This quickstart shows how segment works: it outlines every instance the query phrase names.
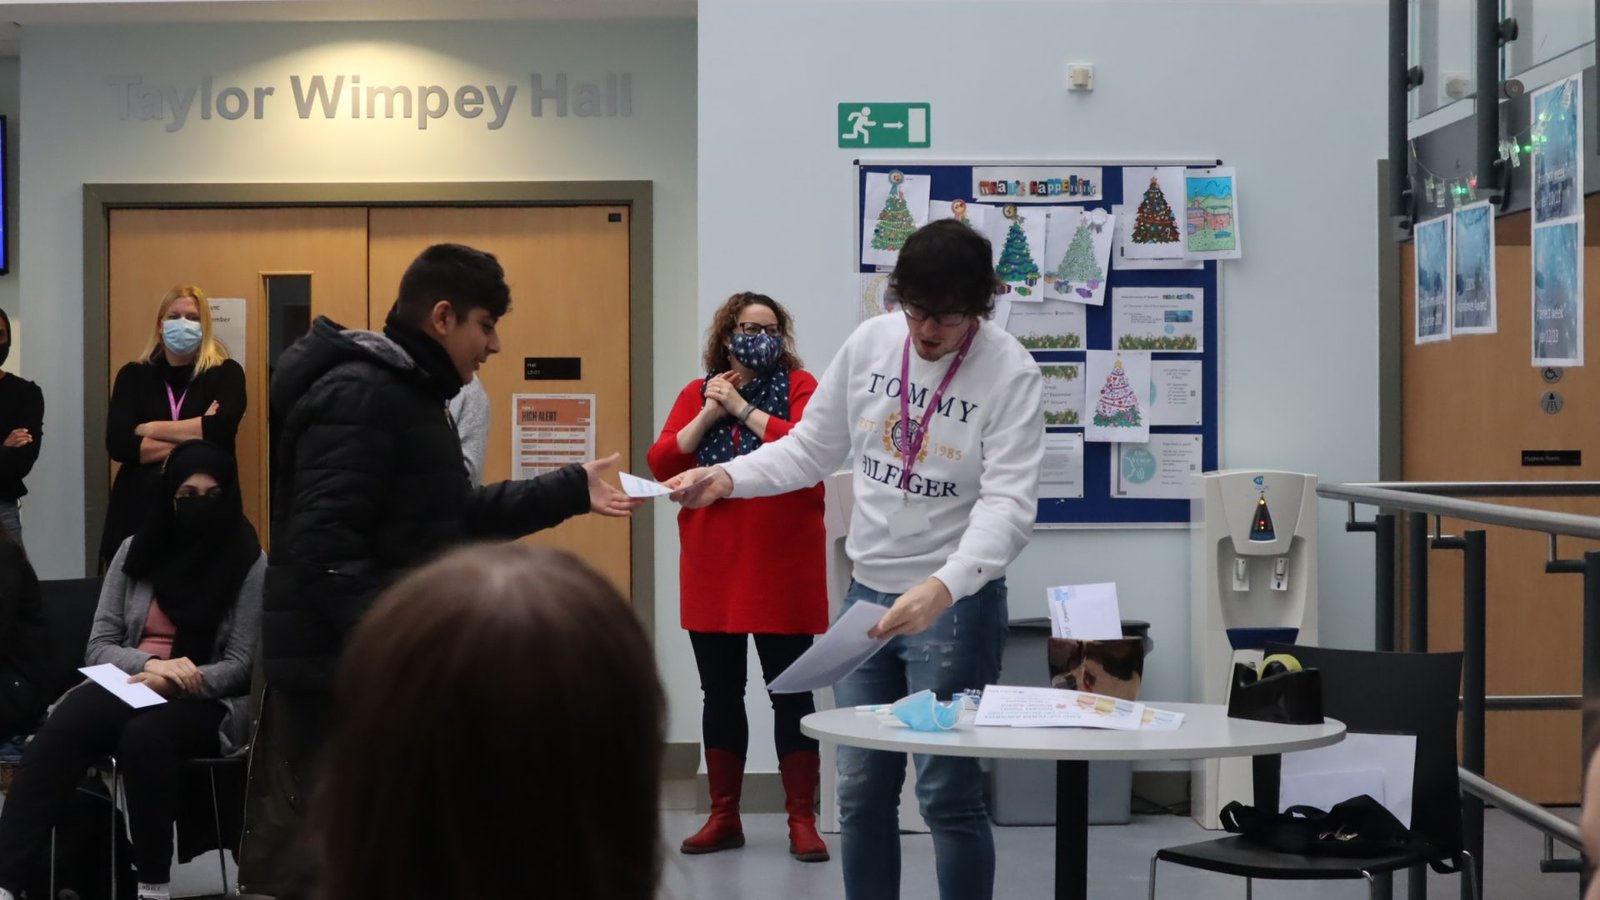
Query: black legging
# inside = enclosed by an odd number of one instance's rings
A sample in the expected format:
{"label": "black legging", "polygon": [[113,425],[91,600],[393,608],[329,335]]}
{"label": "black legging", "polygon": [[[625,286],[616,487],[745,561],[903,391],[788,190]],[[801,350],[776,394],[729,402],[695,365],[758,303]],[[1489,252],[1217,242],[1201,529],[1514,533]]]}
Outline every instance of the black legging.
{"label": "black legging", "polygon": [[151,883],[169,882],[180,766],[185,759],[218,755],[218,730],[226,708],[214,700],[183,699],[135,710],[95,684],[86,684],[68,693],[32,741],[27,744],[12,788],[0,812],[0,887],[18,893],[48,840],[51,829],[89,767],[104,756],[116,756],[126,798],[134,861],[140,881]]}
{"label": "black legging", "polygon": [[[754,638],[765,682],[770,683],[811,645],[813,637],[805,634],[738,634],[689,631],[704,696],[702,724],[704,747],[732,752],[741,757],[746,756],[749,738],[745,707],[747,645],[750,637]],[[819,745],[800,731],[800,719],[815,710],[812,693],[774,694],[769,693],[774,715],[774,739],[779,757],[795,751],[815,751]]]}

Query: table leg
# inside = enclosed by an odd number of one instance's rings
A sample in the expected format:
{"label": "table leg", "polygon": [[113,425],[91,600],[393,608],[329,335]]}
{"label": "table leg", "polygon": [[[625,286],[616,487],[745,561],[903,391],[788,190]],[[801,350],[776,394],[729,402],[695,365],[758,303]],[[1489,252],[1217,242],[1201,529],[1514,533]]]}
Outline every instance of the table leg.
{"label": "table leg", "polygon": [[1088,776],[1088,761],[1063,760],[1057,763],[1056,794],[1055,900],[1087,900]]}

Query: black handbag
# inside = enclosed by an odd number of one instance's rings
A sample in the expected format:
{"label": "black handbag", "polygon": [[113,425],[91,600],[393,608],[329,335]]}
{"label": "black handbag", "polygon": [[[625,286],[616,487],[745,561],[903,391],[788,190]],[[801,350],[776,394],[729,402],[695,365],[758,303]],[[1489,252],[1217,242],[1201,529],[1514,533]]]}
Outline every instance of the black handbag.
{"label": "black handbag", "polygon": [[1371,796],[1363,794],[1344,801],[1325,811],[1309,806],[1291,806],[1284,813],[1272,812],[1234,802],[1227,804],[1219,814],[1224,829],[1279,852],[1306,856],[1373,857],[1412,853],[1419,855],[1441,873],[1455,871],[1447,857],[1413,834],[1394,815]]}

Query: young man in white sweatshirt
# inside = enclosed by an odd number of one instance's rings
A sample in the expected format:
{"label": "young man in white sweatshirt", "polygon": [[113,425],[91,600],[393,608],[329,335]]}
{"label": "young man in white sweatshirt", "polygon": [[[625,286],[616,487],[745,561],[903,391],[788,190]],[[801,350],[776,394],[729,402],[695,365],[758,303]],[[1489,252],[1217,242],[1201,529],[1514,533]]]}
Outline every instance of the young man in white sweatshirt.
{"label": "young man in white sweatshirt", "polygon": [[[904,311],[876,317],[856,329],[825,372],[803,418],[787,438],[720,466],[689,471],[668,482],[677,501],[694,508],[723,499],[779,494],[813,484],[853,457],[855,502],[847,545],[854,577],[844,604],[873,603],[886,608],[872,634],[892,639],[873,658],[834,687],[840,706],[887,703],[927,688],[942,696],[995,682],[1008,627],[1004,572],[1032,536],[1043,442],[1040,370],[1025,348],[989,319],[998,288],[988,240],[956,220],[940,220],[915,231],[902,248],[891,282]],[[904,773],[904,754],[840,747],[838,764],[842,863],[848,900],[878,900],[899,895],[900,863],[897,804]],[[986,900],[992,896],[996,856],[975,759],[917,755],[917,791],[934,841],[938,883],[942,900]]]}

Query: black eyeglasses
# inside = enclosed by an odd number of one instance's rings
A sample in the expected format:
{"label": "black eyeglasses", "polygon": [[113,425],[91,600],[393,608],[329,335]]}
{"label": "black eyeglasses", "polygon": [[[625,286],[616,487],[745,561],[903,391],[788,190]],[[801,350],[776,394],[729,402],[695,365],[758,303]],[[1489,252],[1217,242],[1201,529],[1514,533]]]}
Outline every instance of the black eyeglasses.
{"label": "black eyeglasses", "polygon": [[773,337],[780,337],[782,333],[781,325],[763,325],[752,322],[737,323],[737,329],[742,335],[753,336],[764,333]]}
{"label": "black eyeglasses", "polygon": [[901,308],[907,319],[916,322],[922,322],[932,318],[936,325],[947,328],[957,326],[965,322],[968,317],[966,313],[945,313],[931,316],[928,311],[918,306],[911,304],[902,304]]}

